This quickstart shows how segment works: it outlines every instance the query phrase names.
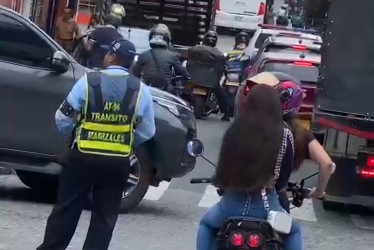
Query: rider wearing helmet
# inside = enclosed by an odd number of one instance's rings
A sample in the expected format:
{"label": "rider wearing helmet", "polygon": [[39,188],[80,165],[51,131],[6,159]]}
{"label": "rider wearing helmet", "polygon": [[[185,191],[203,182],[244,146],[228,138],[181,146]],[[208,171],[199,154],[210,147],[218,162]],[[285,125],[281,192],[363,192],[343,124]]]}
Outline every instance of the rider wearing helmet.
{"label": "rider wearing helmet", "polygon": [[149,41],[151,49],[144,52],[139,55],[136,63],[132,69],[133,74],[138,77],[141,77],[146,84],[165,90],[169,92],[173,92],[174,88],[172,85],[172,79],[174,75],[183,76],[187,81],[188,75],[186,70],[182,65],[181,61],[178,54],[168,49],[171,43],[171,34],[169,28],[164,24],[156,24],[151,30],[149,36]]}
{"label": "rider wearing helmet", "polygon": [[235,38],[235,43],[234,50],[243,50],[248,46],[250,38],[247,32],[241,31],[243,32],[238,33]]}
{"label": "rider wearing helmet", "polygon": [[242,81],[241,77],[242,69],[249,61],[250,58],[244,54],[244,51],[247,47],[249,43],[250,38],[247,32],[243,31],[236,35],[235,40],[235,44],[233,50],[229,51],[230,52],[225,53],[226,58],[227,72],[225,81],[223,85],[224,93],[225,93],[228,107],[230,116],[234,118],[234,111],[236,91],[233,92],[231,87],[226,86],[227,77],[236,73],[238,76],[237,82],[239,83]]}
{"label": "rider wearing helmet", "polygon": [[331,175],[335,169],[335,165],[331,159],[312,133],[299,125],[297,118],[297,114],[301,107],[305,94],[301,84],[297,79],[287,74],[279,72],[262,72],[248,80],[256,84],[265,84],[273,86],[278,92],[282,106],[283,120],[293,133],[295,140],[295,155],[292,169],[288,169],[288,171],[283,171],[278,180],[276,186],[281,203],[285,210],[289,212],[289,203],[285,189],[291,172],[298,170],[305,159],[310,159],[320,166],[317,186],[309,193],[308,198],[322,198]]}
{"label": "rider wearing helmet", "polygon": [[104,17],[105,26],[96,27],[92,30],[88,31],[88,38],[85,46],[89,53],[88,68],[102,68],[102,62],[107,50],[103,49],[102,46],[107,46],[111,45],[113,41],[123,37],[118,31],[118,27],[122,24],[122,19],[125,15],[125,10],[123,6],[119,4],[114,4],[111,8],[111,12]]}
{"label": "rider wearing helmet", "polygon": [[[208,85],[212,86],[212,88],[218,100],[219,105],[221,110],[224,114],[221,120],[229,121],[230,117],[228,111],[228,107],[225,95],[220,85],[221,78],[225,72],[226,63],[226,59],[225,55],[216,48],[216,46],[218,39],[217,32],[210,30],[204,34],[202,44],[197,45],[189,49],[188,54],[187,68],[193,82],[204,85]],[[212,72],[212,68],[214,69]]]}

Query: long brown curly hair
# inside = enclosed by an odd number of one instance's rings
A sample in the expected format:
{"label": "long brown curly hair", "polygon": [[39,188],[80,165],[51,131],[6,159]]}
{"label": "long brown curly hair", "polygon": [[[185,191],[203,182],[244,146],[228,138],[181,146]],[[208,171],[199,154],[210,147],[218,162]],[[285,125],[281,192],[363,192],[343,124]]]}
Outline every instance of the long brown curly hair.
{"label": "long brown curly hair", "polygon": [[282,114],[280,100],[276,92],[271,86],[263,85],[257,85],[251,89],[246,98],[245,112],[237,118],[225,133],[221,147],[216,172],[216,178],[217,186],[225,190],[242,191],[252,192],[261,189],[270,179],[273,176],[278,154],[282,141],[284,124],[282,120]]}

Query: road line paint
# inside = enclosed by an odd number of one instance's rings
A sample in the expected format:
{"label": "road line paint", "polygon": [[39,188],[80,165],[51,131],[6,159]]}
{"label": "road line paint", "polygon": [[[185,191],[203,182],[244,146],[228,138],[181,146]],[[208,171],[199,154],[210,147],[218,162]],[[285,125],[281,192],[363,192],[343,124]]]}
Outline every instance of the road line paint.
{"label": "road line paint", "polygon": [[[350,214],[351,219],[352,221],[355,225],[357,227],[368,230],[374,230],[374,219],[371,215],[371,218],[365,218],[359,215],[354,214]],[[371,224],[373,225],[370,225]]]}
{"label": "road line paint", "polygon": [[215,187],[211,185],[207,185],[203,196],[202,197],[198,205],[200,207],[208,208],[212,206],[217,203],[220,199],[220,198],[218,195]]}
{"label": "road line paint", "polygon": [[305,199],[303,202],[303,203],[302,207],[298,208],[295,208],[291,209],[291,214],[293,218],[300,220],[315,222],[317,221],[313,205],[313,203],[312,199]]}
{"label": "road line paint", "polygon": [[164,181],[160,183],[159,187],[156,187],[150,186],[144,198],[144,199],[148,200],[152,200],[155,201],[159,200],[167,189],[170,184],[170,182],[168,182]]}

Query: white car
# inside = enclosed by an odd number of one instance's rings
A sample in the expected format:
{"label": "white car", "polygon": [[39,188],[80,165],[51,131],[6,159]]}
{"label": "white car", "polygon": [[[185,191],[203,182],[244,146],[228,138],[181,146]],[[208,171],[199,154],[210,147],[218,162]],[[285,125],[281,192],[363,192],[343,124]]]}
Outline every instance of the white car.
{"label": "white car", "polygon": [[308,30],[292,28],[280,26],[266,25],[260,24],[258,28],[255,32],[251,39],[247,48],[245,54],[251,58],[255,55],[263,43],[268,37],[273,36],[279,36],[290,37],[309,40],[313,40],[322,43],[322,39],[321,36],[313,34],[308,34],[308,32],[312,32],[312,30]]}
{"label": "white car", "polygon": [[218,0],[215,21],[215,26],[218,28],[222,27],[225,28],[229,28],[254,31],[258,28],[258,25],[263,23],[266,10],[266,0]]}

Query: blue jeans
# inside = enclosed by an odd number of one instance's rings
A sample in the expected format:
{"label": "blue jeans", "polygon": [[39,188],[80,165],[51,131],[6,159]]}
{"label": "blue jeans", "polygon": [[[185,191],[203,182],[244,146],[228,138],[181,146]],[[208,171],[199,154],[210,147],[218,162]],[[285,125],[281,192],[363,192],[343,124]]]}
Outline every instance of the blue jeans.
{"label": "blue jeans", "polygon": [[[247,217],[251,217],[265,219],[267,218],[267,213],[264,207],[261,194],[250,196],[244,193],[225,193],[219,202],[208,210],[206,212],[200,222],[197,238],[197,250],[216,250],[216,244],[215,237],[218,231],[223,225],[228,218],[240,216]],[[300,225],[293,220],[290,234],[284,235],[284,250],[302,250],[301,228]],[[270,207],[270,210],[277,211],[284,211],[280,204],[278,197],[274,189],[268,192],[268,199]]]}

